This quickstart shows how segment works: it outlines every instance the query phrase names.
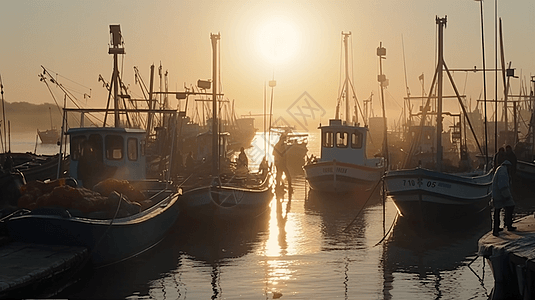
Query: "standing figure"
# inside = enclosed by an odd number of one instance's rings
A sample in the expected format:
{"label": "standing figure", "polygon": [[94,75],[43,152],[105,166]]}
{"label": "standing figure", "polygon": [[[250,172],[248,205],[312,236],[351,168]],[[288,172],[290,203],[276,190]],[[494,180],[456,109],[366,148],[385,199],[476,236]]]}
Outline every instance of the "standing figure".
{"label": "standing figure", "polygon": [[248,159],[246,154],[244,151],[244,147],[241,147],[240,152],[238,158],[236,162],[237,164],[237,169],[246,168],[248,168]]}
{"label": "standing figure", "polygon": [[273,153],[274,157],[274,163],[277,170],[276,179],[277,186],[282,185],[282,177],[283,173],[284,173],[288,182],[288,188],[291,189],[292,187],[291,180],[291,176],[288,169],[287,164],[287,159],[286,154],[287,150],[286,139],[286,133],[282,133],[280,137],[278,142],[274,147]]}
{"label": "standing figure", "polygon": [[512,226],[512,218],[515,205],[511,192],[510,185],[510,176],[509,176],[512,165],[508,160],[505,160],[497,169],[494,175],[492,185],[492,205],[494,210],[493,213],[493,235],[498,236],[499,232],[503,230],[500,226],[500,213],[503,207],[505,211],[504,225],[507,227],[507,230],[512,231],[516,230],[516,227]]}
{"label": "standing figure", "polygon": [[505,153],[504,157],[506,161],[507,160],[511,163],[511,167],[510,174],[511,182],[515,175],[516,171],[517,161],[517,157],[512,148],[509,144],[505,148]]}
{"label": "standing figure", "polygon": [[268,172],[269,166],[266,157],[264,156],[260,164],[259,165],[259,173],[262,175],[266,174]]}
{"label": "standing figure", "polygon": [[505,149],[502,147],[500,147],[498,151],[498,152],[495,153],[493,160],[493,171],[497,171],[495,170],[504,162],[505,158]]}

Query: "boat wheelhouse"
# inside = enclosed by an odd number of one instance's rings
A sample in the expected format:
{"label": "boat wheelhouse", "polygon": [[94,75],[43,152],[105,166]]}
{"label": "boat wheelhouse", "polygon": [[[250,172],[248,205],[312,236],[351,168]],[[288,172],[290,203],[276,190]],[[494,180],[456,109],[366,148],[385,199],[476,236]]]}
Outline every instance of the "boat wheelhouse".
{"label": "boat wheelhouse", "polygon": [[340,119],[331,119],[328,126],[320,126],[321,134],[321,155],[319,159],[314,159],[304,166],[305,176],[309,183],[312,189],[327,192],[336,192],[340,193],[353,192],[363,188],[368,188],[380,180],[385,165],[383,157],[373,158],[367,158],[366,151],[366,143],[368,128],[359,126],[343,124]]}
{"label": "boat wheelhouse", "polygon": [[70,151],[71,155],[70,172],[71,176],[77,180],[79,185],[91,188],[87,183],[99,182],[101,178],[113,178],[121,180],[142,180],[146,178],[146,157],[145,153],[146,137],[146,132],[140,129],[113,127],[87,127],[83,128],[70,128],[67,133],[70,137]]}

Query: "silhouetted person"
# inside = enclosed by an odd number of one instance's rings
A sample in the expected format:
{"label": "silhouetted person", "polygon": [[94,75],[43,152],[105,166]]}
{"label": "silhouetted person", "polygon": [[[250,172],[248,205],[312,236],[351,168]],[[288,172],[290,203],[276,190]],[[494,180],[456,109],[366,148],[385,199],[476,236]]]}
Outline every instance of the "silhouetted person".
{"label": "silhouetted person", "polygon": [[496,170],[493,178],[492,187],[492,195],[493,217],[493,227],[492,229],[493,235],[498,236],[499,232],[503,230],[500,226],[500,213],[502,208],[504,208],[505,212],[504,224],[509,231],[513,231],[517,228],[512,225],[512,217],[515,205],[510,188],[510,183],[509,172],[511,169],[512,164],[506,159]]}
{"label": "silhouetted person", "polygon": [[511,164],[510,176],[511,180],[514,178],[516,172],[517,162],[517,157],[512,148],[509,144],[505,148],[505,156],[504,154],[505,160],[508,160]]}
{"label": "silhouetted person", "polygon": [[505,148],[501,147],[500,147],[498,151],[498,152],[495,153],[493,160],[493,170],[495,171],[505,160]]}
{"label": "silhouetted person", "polygon": [[287,152],[286,135],[284,132],[280,137],[278,142],[274,147],[273,153],[274,157],[274,163],[277,170],[276,181],[277,185],[282,185],[282,177],[283,173],[284,173],[288,182],[288,188],[291,189],[291,176],[288,169],[287,164],[287,158],[286,156]]}
{"label": "silhouetted person", "polygon": [[260,164],[259,165],[259,172],[262,176],[263,175],[268,171],[269,166],[265,156],[264,156]]}
{"label": "silhouetted person", "polygon": [[247,156],[244,151],[244,147],[241,147],[240,152],[238,158],[236,162],[237,162],[237,169],[244,168],[248,168],[248,160]]}

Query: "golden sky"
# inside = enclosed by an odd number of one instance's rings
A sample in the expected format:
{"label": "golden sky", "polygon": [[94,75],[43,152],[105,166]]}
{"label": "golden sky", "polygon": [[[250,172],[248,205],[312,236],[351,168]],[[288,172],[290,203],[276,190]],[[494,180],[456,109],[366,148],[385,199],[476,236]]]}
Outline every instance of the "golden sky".
{"label": "golden sky", "polygon": [[[405,80],[412,95],[420,96],[422,88],[418,78],[423,72],[425,89],[429,87],[435,69],[436,35],[435,16],[449,18],[444,34],[445,60],[450,69],[482,67],[480,3],[472,0],[334,1],[319,0],[303,1],[242,1],[238,0],[152,1],[125,0],[121,1],[3,1],[0,13],[0,36],[2,50],[0,54],[0,74],[4,83],[5,100],[9,102],[24,101],[35,103],[53,102],[51,95],[38,77],[42,65],[60,75],[60,82],[71,88],[84,105],[104,108],[108,93],[98,81],[99,73],[109,81],[112,69],[112,56],[108,55],[109,24],[120,24],[125,43],[126,55],[122,66],[123,78],[136,97],[142,94],[134,82],[133,67],[138,67],[146,83],[149,79],[150,64],[161,65],[169,74],[169,90],[182,90],[185,85],[194,85],[198,79],[210,79],[212,75],[210,33],[221,33],[220,47],[222,91],[227,99],[234,100],[238,114],[261,114],[265,83],[273,78],[278,82],[274,92],[275,115],[290,119],[287,109],[305,92],[327,112],[323,117],[308,118],[313,127],[333,117],[341,78],[341,32],[352,32],[353,78],[357,96],[361,102],[373,93],[373,110],[377,116],[381,113],[377,78],[379,66],[376,50],[380,42],[387,48],[387,59],[383,61],[383,70],[391,82],[385,95],[389,120],[399,119],[403,98],[406,94]],[[521,79],[512,79],[511,85],[515,95],[534,71],[535,0],[498,1],[498,14],[503,20],[506,63],[510,61]],[[482,93],[482,74],[470,72],[454,74],[459,91],[472,99],[472,108]],[[494,66],[494,1],[483,2],[488,69]],[[487,75],[488,98],[494,98],[494,73]],[[91,98],[84,100],[83,95],[91,88]],[[452,94],[451,89],[446,88],[445,94]]]}

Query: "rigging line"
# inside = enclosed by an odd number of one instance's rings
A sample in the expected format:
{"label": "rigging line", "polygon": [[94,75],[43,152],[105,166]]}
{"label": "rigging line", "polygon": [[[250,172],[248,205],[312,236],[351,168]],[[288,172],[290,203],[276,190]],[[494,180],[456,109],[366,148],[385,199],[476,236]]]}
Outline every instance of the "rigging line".
{"label": "rigging line", "polygon": [[[392,100],[391,103],[397,104],[396,105],[400,108],[402,108],[402,106],[397,102],[395,97],[386,89],[385,89],[387,94],[389,95]],[[380,85],[379,86],[380,88]]]}
{"label": "rigging line", "polygon": [[393,228],[399,218],[399,212],[396,212],[396,215],[389,229],[385,234],[380,241],[376,243],[373,247],[375,247],[382,243],[389,235],[389,234]]}
{"label": "rigging line", "polygon": [[49,68],[42,67],[45,69],[49,72],[54,73],[57,77],[61,77],[75,84],[90,90],[92,89],[88,87],[72,80],[60,74],[55,71],[54,71]]}
{"label": "rigging line", "polygon": [[348,230],[351,226],[356,220],[357,218],[364,209],[369,200],[371,199],[378,185],[384,180],[384,175],[375,185],[373,189],[372,189],[368,198],[352,221],[347,225],[343,231],[343,232],[347,232]]}
{"label": "rigging line", "polygon": [[[354,88],[353,84],[350,80],[349,83],[351,87],[353,93],[353,97],[356,104],[356,106],[358,109],[359,110],[354,113],[357,115],[359,111],[364,121],[363,122],[365,126],[367,123],[363,113],[362,108],[361,108],[354,90]],[[348,100],[349,99],[345,100],[348,101]]]}
{"label": "rigging line", "polygon": [[406,93],[407,97],[410,97],[410,90],[408,86],[407,77],[406,61],[405,57],[404,42],[403,33],[401,37],[402,39],[402,53],[403,59],[404,77],[405,81]]}
{"label": "rigging line", "polygon": [[[53,77],[49,71],[44,67],[41,65],[44,71],[42,75],[48,75],[50,81],[54,83],[57,87],[61,89],[63,93],[65,93],[71,102],[78,108],[80,108],[80,104],[79,106],[73,99],[76,99],[78,102],[78,99],[67,89],[60,83],[55,79]],[[42,76],[42,80],[44,81],[47,79],[43,77]]]}
{"label": "rigging line", "polygon": [[61,108],[60,107],[55,97],[55,96],[50,88],[50,87],[47,81],[45,80],[43,80],[53,99],[56,104],[56,108],[57,107],[60,114],[62,114]]}

